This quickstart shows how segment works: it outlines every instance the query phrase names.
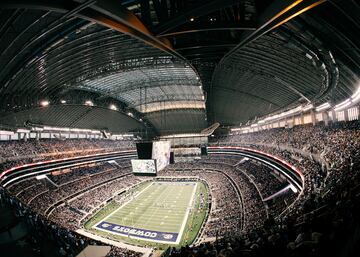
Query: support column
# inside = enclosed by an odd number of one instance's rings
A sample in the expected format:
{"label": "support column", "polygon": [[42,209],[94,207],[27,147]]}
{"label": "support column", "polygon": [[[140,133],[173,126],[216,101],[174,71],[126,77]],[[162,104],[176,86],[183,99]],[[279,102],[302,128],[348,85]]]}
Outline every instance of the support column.
{"label": "support column", "polygon": [[332,116],[332,122],[336,122],[337,121],[336,116],[336,114],[334,110],[329,111],[331,112]]}
{"label": "support column", "polygon": [[304,125],[304,117],[303,113],[301,113],[300,118],[300,125]]}
{"label": "support column", "polygon": [[329,117],[328,112],[324,111],[323,113],[322,111],[322,117],[326,127],[327,126],[329,125]]}
{"label": "support column", "polygon": [[311,110],[310,112],[312,125],[315,126],[316,124],[316,116],[314,110]]}
{"label": "support column", "polygon": [[345,121],[349,121],[348,109],[343,110],[344,112],[344,119]]}

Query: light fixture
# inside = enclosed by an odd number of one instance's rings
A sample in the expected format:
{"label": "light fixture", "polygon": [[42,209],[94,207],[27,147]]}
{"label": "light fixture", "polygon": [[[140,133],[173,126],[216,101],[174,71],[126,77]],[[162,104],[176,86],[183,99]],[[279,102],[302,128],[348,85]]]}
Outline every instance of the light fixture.
{"label": "light fixture", "polygon": [[45,100],[42,100],[40,103],[41,106],[44,107],[48,106],[49,105],[49,101]]}
{"label": "light fixture", "polygon": [[335,111],[339,111],[347,107],[352,104],[350,97],[349,99],[347,99],[344,101],[336,105],[334,108]]}
{"label": "light fixture", "polygon": [[194,18],[190,18],[190,21],[193,22],[194,20]]}
{"label": "light fixture", "polygon": [[19,133],[30,133],[30,130],[26,129],[19,128],[19,130],[18,128],[16,132]]}
{"label": "light fixture", "polygon": [[62,104],[66,104],[66,100],[62,100],[60,101]]}
{"label": "light fixture", "polygon": [[85,100],[85,105],[89,106],[93,106],[94,105],[92,101],[88,100],[86,102]]}
{"label": "light fixture", "polygon": [[15,132],[11,131],[0,130],[0,135],[14,135],[14,133]]}
{"label": "light fixture", "polygon": [[316,108],[317,113],[318,112],[324,110],[325,110],[331,107],[330,103],[327,102],[323,104],[317,107]]}
{"label": "light fixture", "polygon": [[117,110],[119,109],[113,104],[112,104],[108,107],[112,110],[118,111]]}
{"label": "light fixture", "polygon": [[356,92],[352,95],[351,100],[354,104],[355,103],[359,100],[360,100],[360,85]]}
{"label": "light fixture", "polygon": [[313,104],[309,104],[307,105],[303,107],[302,106],[302,111],[305,112],[310,110],[314,107]]}

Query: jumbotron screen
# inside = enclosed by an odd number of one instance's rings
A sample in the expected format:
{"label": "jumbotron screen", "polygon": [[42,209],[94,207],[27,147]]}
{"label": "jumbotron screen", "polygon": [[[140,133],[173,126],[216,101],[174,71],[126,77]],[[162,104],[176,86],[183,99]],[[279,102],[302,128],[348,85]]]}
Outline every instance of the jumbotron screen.
{"label": "jumbotron screen", "polygon": [[132,161],[131,159],[132,169],[134,174],[149,174],[156,175],[156,165],[155,163],[156,161],[152,159],[144,160],[139,160],[133,159]]}
{"label": "jumbotron screen", "polygon": [[157,171],[159,171],[165,168],[170,162],[170,157],[171,145],[170,141],[155,141],[153,142],[152,151],[152,159],[155,159],[156,161],[156,165]]}

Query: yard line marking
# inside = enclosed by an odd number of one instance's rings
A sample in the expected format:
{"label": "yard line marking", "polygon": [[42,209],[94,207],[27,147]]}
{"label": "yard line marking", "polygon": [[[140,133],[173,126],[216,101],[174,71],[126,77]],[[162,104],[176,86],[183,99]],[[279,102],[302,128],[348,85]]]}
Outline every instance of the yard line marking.
{"label": "yard line marking", "polygon": [[[119,210],[131,202],[134,199],[130,199],[130,200],[126,202],[121,206],[114,211],[112,212],[103,219],[94,225],[92,228],[96,228],[97,224],[98,225],[105,220],[110,217]],[[151,186],[154,182],[151,183],[145,188],[139,192],[135,198],[137,198],[137,196],[138,196]]]}
{"label": "yard line marking", "polygon": [[[146,229],[164,233],[168,232],[177,234],[176,242],[171,242],[166,241],[167,244],[179,244],[182,238],[186,224],[189,219],[189,214],[194,202],[194,195],[196,195],[198,183],[180,183],[176,184],[168,183],[163,183],[158,185],[154,185],[157,182],[153,182],[137,194],[137,196],[131,199],[121,206],[99,222],[95,226],[102,222],[107,222],[122,226],[133,227],[139,229]],[[154,240],[142,238],[132,235],[131,238],[148,241],[157,242],[165,242],[158,239]],[[123,236],[122,234],[95,227],[95,229],[102,230],[108,233]],[[150,189],[148,194],[143,192],[153,185],[157,186],[152,188],[156,190],[156,191]],[[178,201],[174,201],[175,197],[180,198]],[[165,190],[161,190],[161,186],[165,186]],[[172,213],[169,217],[164,214]],[[151,193],[157,192],[154,196]],[[153,202],[157,202],[157,204],[153,204]],[[172,204],[176,202],[177,205]],[[178,195],[180,192],[181,196]]]}
{"label": "yard line marking", "polygon": [[[186,224],[187,221],[189,216],[190,209],[188,206],[186,213],[186,214],[183,220],[181,227],[176,243],[179,244],[181,240]],[[189,202],[191,205],[192,207],[194,197],[195,195],[198,184],[199,183],[196,183],[193,189],[192,195],[190,200]]]}
{"label": "yard line marking", "polygon": [[[147,227],[146,226],[151,219],[157,211],[159,209],[155,209],[151,215],[143,225],[143,227]],[[165,188],[156,199],[157,201],[160,197],[161,200],[161,197],[164,193],[165,191],[166,193],[168,188]]]}

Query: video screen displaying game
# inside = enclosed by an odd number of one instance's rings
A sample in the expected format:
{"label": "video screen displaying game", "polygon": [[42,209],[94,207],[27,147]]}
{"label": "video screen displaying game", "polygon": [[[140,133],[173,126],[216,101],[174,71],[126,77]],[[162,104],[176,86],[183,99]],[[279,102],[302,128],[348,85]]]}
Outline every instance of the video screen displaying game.
{"label": "video screen displaying game", "polygon": [[131,159],[132,169],[134,174],[147,174],[156,175],[156,161],[152,159],[146,160],[139,160],[133,159],[132,161]]}
{"label": "video screen displaying game", "polygon": [[152,151],[152,159],[155,159],[156,161],[156,165],[157,171],[159,171],[165,168],[170,162],[170,151],[171,145],[170,141],[155,141],[153,142]]}

